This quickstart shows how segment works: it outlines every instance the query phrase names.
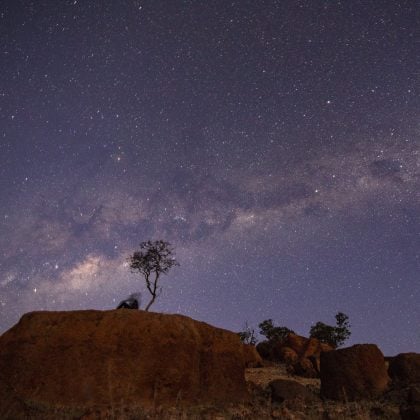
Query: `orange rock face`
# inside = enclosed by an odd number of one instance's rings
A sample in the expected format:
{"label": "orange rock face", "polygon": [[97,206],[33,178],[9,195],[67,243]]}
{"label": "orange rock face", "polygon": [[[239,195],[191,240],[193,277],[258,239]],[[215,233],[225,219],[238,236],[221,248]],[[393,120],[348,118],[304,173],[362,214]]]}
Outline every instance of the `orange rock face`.
{"label": "orange rock face", "polygon": [[240,402],[248,398],[244,375],[245,364],[250,357],[236,334],[180,315],[169,315],[122,309],[109,311],[37,312],[24,315],[19,323],[0,337],[0,418],[12,415],[19,417],[24,406],[43,407],[50,411],[58,407],[147,406],[204,403]]}
{"label": "orange rock face", "polygon": [[291,333],[286,339],[283,345],[293,349],[297,353],[300,358],[308,358],[312,356],[319,357],[321,352],[331,351],[335,349],[327,344],[321,342],[315,338],[308,338],[304,337]]}
{"label": "orange rock face", "polygon": [[272,352],[277,356],[279,360],[281,360],[290,365],[292,365],[298,362],[299,358],[298,354],[291,348],[286,346],[282,346],[278,348],[275,347]]}
{"label": "orange rock face", "polygon": [[318,377],[320,369],[320,353],[335,350],[329,345],[321,342],[315,338],[308,338],[297,335],[293,333],[290,333],[285,340],[277,342],[270,350],[270,358],[274,360],[285,362],[291,366],[294,373],[301,376],[312,377]]}
{"label": "orange rock face", "polygon": [[370,344],[364,344],[329,352],[321,353],[321,396],[335,400],[348,401],[373,398],[380,396],[388,387],[390,379],[388,375],[383,354],[376,345]]}

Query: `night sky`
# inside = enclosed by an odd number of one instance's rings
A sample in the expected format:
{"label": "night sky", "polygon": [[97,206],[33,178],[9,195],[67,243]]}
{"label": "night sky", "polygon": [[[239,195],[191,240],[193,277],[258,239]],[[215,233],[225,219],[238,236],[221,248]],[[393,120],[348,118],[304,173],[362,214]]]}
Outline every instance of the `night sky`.
{"label": "night sky", "polygon": [[[416,1],[238,0],[95,1],[89,0],[5,0],[0,3],[0,333],[13,326],[23,313],[34,310],[111,309],[131,293],[145,290],[141,276],[129,272],[127,257],[146,239],[171,241],[180,264],[162,278],[163,292],[151,310],[185,315],[235,331],[269,318],[305,336],[316,321],[334,324],[338,310],[349,315],[353,334],[348,343],[376,343],[386,355],[420,350],[420,3]],[[143,308],[149,297],[143,292]]]}

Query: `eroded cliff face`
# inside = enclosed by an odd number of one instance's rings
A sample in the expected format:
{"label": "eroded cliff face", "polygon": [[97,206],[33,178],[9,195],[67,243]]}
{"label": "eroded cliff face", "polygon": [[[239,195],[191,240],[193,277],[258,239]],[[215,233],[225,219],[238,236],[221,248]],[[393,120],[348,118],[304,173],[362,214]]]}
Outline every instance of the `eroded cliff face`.
{"label": "eroded cliff face", "polygon": [[82,412],[93,407],[134,407],[179,406],[195,404],[210,404],[239,403],[249,399],[244,374],[249,357],[236,334],[181,315],[171,315],[121,309],[105,311],[34,312],[24,315],[20,322],[0,337],[0,417],[19,418],[20,413],[26,410],[42,410],[46,413],[69,408]]}

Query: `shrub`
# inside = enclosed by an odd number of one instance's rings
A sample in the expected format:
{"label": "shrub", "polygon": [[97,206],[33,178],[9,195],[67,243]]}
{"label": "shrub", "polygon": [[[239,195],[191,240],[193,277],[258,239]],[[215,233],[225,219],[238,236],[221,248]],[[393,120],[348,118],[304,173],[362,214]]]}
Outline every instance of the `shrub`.
{"label": "shrub", "polygon": [[341,312],[340,312],[335,315],[336,321],[336,327],[332,326],[319,322],[312,326],[310,330],[310,338],[316,338],[322,342],[329,344],[336,348],[340,346],[350,337],[351,333],[350,329],[350,325],[348,321],[348,316]]}

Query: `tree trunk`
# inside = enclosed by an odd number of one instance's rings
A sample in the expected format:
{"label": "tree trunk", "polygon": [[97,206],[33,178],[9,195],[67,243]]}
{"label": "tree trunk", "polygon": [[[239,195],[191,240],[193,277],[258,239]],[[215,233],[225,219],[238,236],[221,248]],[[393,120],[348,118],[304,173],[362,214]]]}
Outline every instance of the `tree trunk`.
{"label": "tree trunk", "polygon": [[152,298],[147,305],[145,309],[146,312],[154,302],[157,296],[157,285],[159,277],[159,273],[155,273],[155,278],[153,282],[153,290],[150,286],[150,282],[147,286],[148,289],[152,296]]}
{"label": "tree trunk", "polygon": [[145,309],[145,311],[149,311],[148,310],[150,307],[154,302],[156,298],[156,296],[154,295],[147,305]]}

